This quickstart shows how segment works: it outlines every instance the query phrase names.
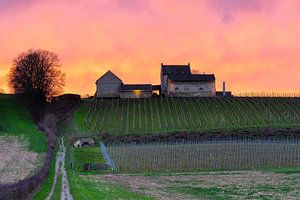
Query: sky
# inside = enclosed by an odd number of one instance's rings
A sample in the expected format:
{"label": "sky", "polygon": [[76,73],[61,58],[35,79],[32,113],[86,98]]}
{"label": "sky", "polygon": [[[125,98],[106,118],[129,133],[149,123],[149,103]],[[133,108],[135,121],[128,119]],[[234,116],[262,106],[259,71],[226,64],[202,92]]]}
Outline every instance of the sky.
{"label": "sky", "polygon": [[0,92],[10,92],[7,82],[7,76],[13,60],[17,55],[29,49],[44,49],[54,52],[59,56],[62,66],[61,70],[66,73],[66,85],[64,89],[65,93],[94,94],[96,89],[95,81],[109,69],[122,79],[124,83],[145,83],[160,84],[160,64],[191,64],[192,69],[200,73],[215,73],[217,89],[221,89],[222,81],[226,81],[227,88],[235,93],[252,92],[300,92],[300,0],[162,0],[18,0],[0,0]]}

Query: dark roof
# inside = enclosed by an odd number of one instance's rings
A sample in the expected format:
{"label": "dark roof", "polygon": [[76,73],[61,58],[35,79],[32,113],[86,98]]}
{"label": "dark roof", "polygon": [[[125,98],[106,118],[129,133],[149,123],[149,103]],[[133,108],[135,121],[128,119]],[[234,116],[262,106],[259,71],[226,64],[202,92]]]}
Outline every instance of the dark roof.
{"label": "dark roof", "polygon": [[[232,97],[233,96],[231,91],[225,91],[225,96],[228,97]],[[216,91],[216,96],[223,96],[223,91]]]}
{"label": "dark roof", "polygon": [[186,65],[163,65],[163,62],[161,65],[162,74],[166,75],[177,74],[191,74],[190,64]]}
{"label": "dark roof", "polygon": [[122,82],[122,81],[119,77],[109,70],[104,74],[98,79],[97,78],[96,85],[98,81],[104,77],[110,74],[121,82]]}
{"label": "dark roof", "polygon": [[132,91],[136,90],[147,91],[152,91],[152,85],[150,84],[123,84],[121,87],[121,91]]}
{"label": "dark roof", "polygon": [[152,85],[152,90],[161,90],[161,85]]}
{"label": "dark roof", "polygon": [[173,74],[168,76],[169,80],[176,82],[208,82],[215,81],[215,77],[214,74]]}

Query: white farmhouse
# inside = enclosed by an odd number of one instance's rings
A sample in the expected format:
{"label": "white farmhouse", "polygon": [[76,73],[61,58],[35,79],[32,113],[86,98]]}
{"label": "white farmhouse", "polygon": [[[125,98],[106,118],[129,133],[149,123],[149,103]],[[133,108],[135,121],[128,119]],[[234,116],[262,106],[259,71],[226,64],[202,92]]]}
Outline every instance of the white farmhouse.
{"label": "white farmhouse", "polygon": [[214,74],[191,74],[190,64],[186,65],[165,65],[161,64],[161,93],[166,96],[189,97],[199,97],[214,96],[216,95],[215,78]]}

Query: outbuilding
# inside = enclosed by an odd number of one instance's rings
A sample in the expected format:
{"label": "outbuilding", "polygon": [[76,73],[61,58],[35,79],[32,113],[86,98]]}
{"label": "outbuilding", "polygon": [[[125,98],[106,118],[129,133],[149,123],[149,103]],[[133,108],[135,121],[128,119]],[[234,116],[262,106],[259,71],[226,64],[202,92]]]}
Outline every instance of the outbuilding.
{"label": "outbuilding", "polygon": [[110,71],[108,71],[96,81],[96,88],[97,86],[96,97],[99,98],[115,98],[120,97],[120,93],[122,82],[122,80],[113,73]]}
{"label": "outbuilding", "polygon": [[123,98],[151,98],[152,96],[152,85],[150,84],[124,84],[121,86],[121,90],[120,97]]}

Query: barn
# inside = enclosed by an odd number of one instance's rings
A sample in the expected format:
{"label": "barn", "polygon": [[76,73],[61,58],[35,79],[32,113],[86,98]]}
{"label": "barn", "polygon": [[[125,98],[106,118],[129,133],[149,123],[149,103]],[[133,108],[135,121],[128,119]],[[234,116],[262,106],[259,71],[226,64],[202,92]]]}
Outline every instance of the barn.
{"label": "barn", "polygon": [[122,80],[113,73],[110,71],[108,71],[96,81],[96,88],[97,86],[96,97],[99,98],[115,98],[120,97],[120,94],[122,83],[123,85]]}
{"label": "barn", "polygon": [[122,80],[113,73],[110,71],[108,71],[96,81],[96,89],[97,87],[96,96],[98,98],[148,98],[152,97],[152,85],[150,84],[123,84]]}
{"label": "barn", "polygon": [[199,97],[214,96],[216,95],[215,82],[215,78],[214,74],[193,74],[190,68],[190,64],[186,65],[164,65],[162,62],[161,67],[161,93],[166,96],[189,97]]}

